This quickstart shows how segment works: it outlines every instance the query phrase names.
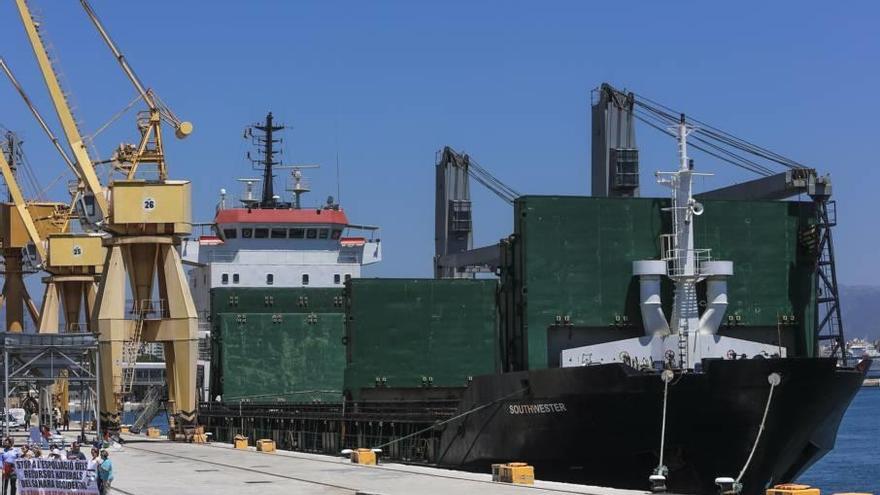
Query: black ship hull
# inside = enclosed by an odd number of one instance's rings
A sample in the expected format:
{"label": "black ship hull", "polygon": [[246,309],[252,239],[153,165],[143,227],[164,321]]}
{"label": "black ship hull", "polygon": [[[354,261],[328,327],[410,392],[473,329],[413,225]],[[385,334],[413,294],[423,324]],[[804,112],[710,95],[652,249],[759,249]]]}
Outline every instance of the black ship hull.
{"label": "black ship hull", "polygon": [[[436,462],[445,467],[487,471],[492,463],[519,461],[533,464],[538,478],[623,488],[648,489],[648,479],[659,460],[664,385],[657,373],[639,371],[620,363],[599,366],[548,369],[477,377],[464,394],[459,409],[461,413],[484,406],[461,419],[445,425]],[[736,477],[745,464],[757,436],[770,389],[767,376],[775,372],[783,377],[773,394],[764,431],[751,462],[742,479],[745,494],[761,494],[766,486],[791,480],[833,448],[839,422],[864,379],[864,369],[838,369],[833,359],[790,358],[786,359],[705,360],[702,372],[677,375],[669,387],[664,464],[669,467],[668,490],[679,493],[715,493],[714,478],[721,476]]]}

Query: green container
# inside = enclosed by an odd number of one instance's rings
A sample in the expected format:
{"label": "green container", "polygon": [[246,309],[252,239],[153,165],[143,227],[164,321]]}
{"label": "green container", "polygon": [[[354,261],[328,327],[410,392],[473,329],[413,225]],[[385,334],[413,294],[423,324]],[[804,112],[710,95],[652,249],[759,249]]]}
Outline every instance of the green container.
{"label": "green container", "polygon": [[344,311],[343,288],[244,288],[224,287],[211,289],[211,307],[213,313],[226,313],[273,312],[282,311],[290,313],[307,313],[311,312],[326,313],[340,313]]}
{"label": "green container", "polygon": [[497,340],[496,280],[376,279],[352,279],[347,286],[347,364],[345,372],[345,389],[357,401],[363,388],[465,387],[472,376],[496,372]]}
{"label": "green container", "polygon": [[[502,309],[502,334],[505,341],[504,369],[544,368],[553,364],[553,343],[560,327],[575,327],[587,333],[588,344],[642,335],[638,281],[632,274],[632,261],[660,257],[660,236],[671,231],[668,199],[649,198],[608,198],[545,196],[523,196],[515,202],[515,234],[502,248],[504,271],[500,301]],[[705,201],[705,214],[694,219],[696,248],[712,248],[712,259],[734,261],[734,276],[728,280],[729,300],[728,314],[739,318],[736,325],[720,329],[722,334],[765,341],[777,341],[778,332],[784,332],[783,341],[792,344],[795,355],[811,355],[813,347],[814,282],[811,256],[798,243],[799,233],[813,222],[813,203],[766,201]],[[672,299],[671,283],[665,282],[662,293],[668,316]],[[783,315],[794,315],[798,323],[779,330],[778,323]]]}
{"label": "green container", "polygon": [[345,362],[344,327],[344,315],[340,313],[218,313],[213,316],[212,347],[215,362],[220,364],[219,375],[220,383],[215,383],[211,394],[221,395],[226,402],[246,401],[257,402],[273,402],[279,400],[290,402],[341,402]]}

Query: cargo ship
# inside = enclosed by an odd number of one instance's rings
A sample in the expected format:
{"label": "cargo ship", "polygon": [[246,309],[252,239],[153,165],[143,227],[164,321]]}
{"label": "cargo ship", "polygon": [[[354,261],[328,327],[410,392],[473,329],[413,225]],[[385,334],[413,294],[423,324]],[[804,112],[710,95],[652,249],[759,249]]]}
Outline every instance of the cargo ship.
{"label": "cargo ship", "polygon": [[[594,156],[603,155],[605,177],[595,171],[593,196],[512,196],[514,232],[495,246],[473,249],[468,183],[470,158],[445,148],[437,165],[437,249],[434,279],[362,279],[361,266],[381,261],[381,242],[374,227],[350,223],[346,211],[331,199],[319,207],[304,207],[302,170],[292,167],[292,199],[285,201],[273,191],[274,133],[282,129],[271,118],[253,127],[261,153],[262,195],[254,196],[255,179],[243,179],[246,193],[231,207],[223,191],[210,234],[200,237],[191,253],[190,285],[205,326],[210,328],[210,388],[199,408],[199,421],[220,441],[239,435],[274,439],[280,448],[337,455],[349,448],[373,448],[392,460],[487,472],[493,463],[520,461],[532,464],[539,479],[682,493],[711,493],[721,488],[757,495],[768,485],[791,481],[834,446],[837,428],[870,363],[839,367],[837,357],[819,357],[818,348],[828,311],[817,289],[828,230],[826,202],[694,195],[692,179],[699,174],[689,156],[687,137],[694,129],[682,118],[673,129],[678,145],[678,167],[657,177],[672,192],[668,198],[638,198],[637,150],[604,132],[616,126],[595,124],[627,116],[626,94],[608,91],[594,108]],[[817,176],[794,170],[792,184],[809,187],[817,198],[831,191]],[[497,277],[475,278],[475,272],[493,272]]]}

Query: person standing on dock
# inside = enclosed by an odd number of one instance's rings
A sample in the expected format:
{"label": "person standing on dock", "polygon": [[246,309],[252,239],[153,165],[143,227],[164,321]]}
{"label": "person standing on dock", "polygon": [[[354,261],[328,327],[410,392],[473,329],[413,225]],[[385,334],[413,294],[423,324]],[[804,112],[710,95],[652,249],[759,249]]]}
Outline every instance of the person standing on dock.
{"label": "person standing on dock", "polygon": [[98,473],[98,467],[101,461],[99,454],[99,449],[96,447],[91,447],[91,457],[88,463],[87,471],[89,471],[89,475],[95,480],[100,494],[104,492],[101,490],[102,484],[101,479]]}
{"label": "person standing on dock", "polygon": [[85,461],[87,459],[84,453],[80,450],[80,446],[79,442],[73,442],[66,456],[67,460],[80,460]]}
{"label": "person standing on dock", "polygon": [[3,477],[2,490],[3,495],[16,495],[16,477],[14,465],[16,460],[20,454],[19,450],[14,447],[14,441],[10,436],[5,440],[2,456]]}
{"label": "person standing on dock", "polygon": [[109,493],[114,476],[112,463],[109,458],[109,452],[105,449],[100,450],[100,456],[101,460],[97,467],[98,476],[100,481],[100,494],[105,495]]}

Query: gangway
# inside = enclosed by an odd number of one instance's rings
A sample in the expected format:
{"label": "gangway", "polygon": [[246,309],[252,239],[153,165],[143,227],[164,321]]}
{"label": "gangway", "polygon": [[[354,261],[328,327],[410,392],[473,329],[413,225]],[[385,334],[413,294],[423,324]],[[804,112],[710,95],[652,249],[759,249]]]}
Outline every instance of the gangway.
{"label": "gangway", "polygon": [[130,428],[131,433],[138,434],[149,425],[159,412],[161,403],[161,386],[150,386],[143,400],[144,407],[136,419],[134,423]]}

